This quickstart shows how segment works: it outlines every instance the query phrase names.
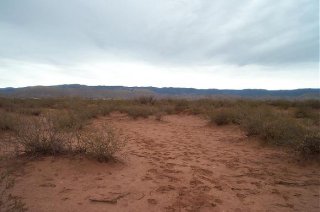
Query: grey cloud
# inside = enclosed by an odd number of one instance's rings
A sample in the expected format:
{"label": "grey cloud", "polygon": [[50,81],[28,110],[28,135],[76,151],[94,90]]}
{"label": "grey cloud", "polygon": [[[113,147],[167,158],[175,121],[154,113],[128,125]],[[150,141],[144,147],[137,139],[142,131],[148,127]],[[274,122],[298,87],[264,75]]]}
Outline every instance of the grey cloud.
{"label": "grey cloud", "polygon": [[1,0],[0,5],[0,57],[5,58],[38,61],[46,61],[52,63],[65,63],[82,61],[87,58],[93,58],[106,53],[158,64],[174,64],[178,65],[193,64],[211,64],[218,63],[236,65],[256,64],[261,65],[278,65],[300,63],[317,63],[319,59],[319,2],[314,0],[282,0],[276,1],[262,0],[258,1],[244,0],[217,1],[211,0],[197,0],[193,1],[185,0],[138,0],[134,1],[126,0],[58,0],[54,1],[48,0]]}

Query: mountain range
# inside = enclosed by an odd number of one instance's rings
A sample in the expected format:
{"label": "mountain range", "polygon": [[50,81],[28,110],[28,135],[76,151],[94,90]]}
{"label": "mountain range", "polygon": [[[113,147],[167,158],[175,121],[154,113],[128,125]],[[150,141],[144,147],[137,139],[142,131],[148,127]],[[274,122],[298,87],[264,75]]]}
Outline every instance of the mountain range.
{"label": "mountain range", "polygon": [[17,88],[8,87],[6,88],[0,88],[0,96],[3,97],[28,98],[51,98],[72,97],[76,97],[98,99],[129,99],[141,96],[154,96],[158,98],[242,98],[265,99],[320,99],[320,88],[312,88],[289,90],[275,90],[253,89],[234,90],[230,89],[205,89],[185,88],[163,87],[165,88],[151,87],[136,87],[114,86],[91,86],[76,84],[68,84],[66,85],[42,86],[33,86]]}

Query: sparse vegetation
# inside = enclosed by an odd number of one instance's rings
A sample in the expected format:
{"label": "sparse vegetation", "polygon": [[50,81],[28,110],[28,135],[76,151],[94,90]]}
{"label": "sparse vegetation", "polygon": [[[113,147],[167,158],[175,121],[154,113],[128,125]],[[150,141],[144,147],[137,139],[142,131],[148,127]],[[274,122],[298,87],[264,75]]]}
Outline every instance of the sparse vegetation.
{"label": "sparse vegetation", "polygon": [[17,144],[19,148],[19,151],[23,152],[28,155],[34,156],[45,155],[74,154],[83,154],[97,159],[100,161],[108,161],[114,158],[114,154],[122,149],[125,145],[125,140],[120,138],[115,130],[109,126],[105,125],[103,128],[78,130],[79,128],[70,127],[66,132],[64,127],[56,127],[53,117],[49,115],[48,116],[30,119],[21,120],[17,129]]}
{"label": "sparse vegetation", "polygon": [[16,130],[17,138],[17,143],[20,148],[21,146],[22,151],[29,155],[54,155],[66,153],[70,151],[71,147],[71,141],[68,135],[64,133],[60,132],[55,128],[52,120],[48,117],[39,117],[41,118],[24,119],[20,121],[19,125]]}
{"label": "sparse vegetation", "polygon": [[297,147],[299,153],[304,157],[309,158],[315,156],[319,156],[320,154],[320,135],[319,131],[314,131],[316,132],[311,132],[306,135],[305,136],[301,143]]}
{"label": "sparse vegetation", "polygon": [[[281,146],[289,149],[304,160],[318,161],[320,156],[319,111],[319,101],[288,101],[282,100],[270,101],[202,99],[196,100],[154,99],[147,96],[140,99],[126,100],[99,100],[77,99],[36,100],[30,99],[0,99],[0,132],[2,136],[0,148],[0,153],[16,160],[20,160],[22,154],[26,156],[26,160],[39,156],[54,156],[65,155],[72,157],[79,155],[94,159],[101,162],[117,161],[119,155],[125,147],[127,141],[120,132],[108,125],[103,125],[103,121],[102,116],[107,116],[114,112],[126,114],[133,119],[143,119],[151,116],[154,121],[162,121],[167,114],[176,114],[197,115],[207,118],[212,126],[218,126],[236,124],[249,136],[257,137],[268,145]],[[14,176],[0,165],[0,211],[25,211],[26,208],[22,200],[15,196],[10,195],[11,189],[14,185]],[[6,168],[10,167],[10,163],[3,163]],[[163,122],[158,122],[153,126],[160,126]],[[101,119],[95,123],[92,119]],[[138,157],[145,157],[137,154]],[[166,120],[170,121],[169,116]]]}
{"label": "sparse vegetation", "polygon": [[[15,178],[12,176],[14,172],[20,170],[22,165],[21,161],[17,160],[11,160],[7,158],[3,157],[0,157],[0,189],[0,211],[13,212],[22,212],[27,211],[27,209],[21,198],[18,197],[11,194],[10,195],[10,190],[12,189],[15,184]],[[4,164],[6,165],[1,165]]]}
{"label": "sparse vegetation", "polygon": [[16,126],[16,122],[17,116],[11,113],[0,111],[0,131],[12,131],[14,130]]}
{"label": "sparse vegetation", "polygon": [[210,116],[210,122],[213,123],[214,123],[220,126],[221,125],[225,125],[230,123],[232,117],[230,113],[224,110],[220,111],[218,111],[214,113]]}
{"label": "sparse vegetation", "polygon": [[[26,151],[33,152],[44,152],[47,154],[55,154],[66,151],[69,147],[66,141],[62,146],[60,140],[68,140],[67,135],[82,131],[89,124],[91,120],[101,116],[106,116],[115,111],[127,114],[134,119],[143,118],[147,118],[152,115],[159,121],[167,114],[194,114],[210,118],[210,122],[217,125],[236,124],[245,130],[248,136],[257,136],[269,144],[287,146],[305,154],[319,154],[310,147],[318,142],[314,135],[310,137],[310,128],[318,129],[320,125],[320,119],[319,114],[320,104],[319,100],[292,101],[282,100],[264,100],[206,99],[193,100],[175,99],[156,99],[151,96],[145,96],[131,100],[108,100],[68,99],[12,99],[0,98],[0,131],[6,131],[17,132],[20,144],[26,148]],[[17,124],[18,120],[25,120],[26,124]]]}
{"label": "sparse vegetation", "polygon": [[151,96],[143,96],[136,99],[136,101],[140,104],[150,105],[154,105],[156,102],[156,101],[155,97]]}
{"label": "sparse vegetation", "polygon": [[131,117],[134,119],[143,118],[148,118],[149,116],[150,115],[154,113],[153,109],[151,107],[147,106],[136,106],[138,105],[134,106],[126,107],[124,111]]}
{"label": "sparse vegetation", "polygon": [[126,144],[126,140],[120,137],[115,130],[109,126],[105,125],[99,129],[94,131],[92,130],[81,132],[78,136],[78,141],[76,146],[75,151],[89,156],[95,158],[99,161],[104,162],[114,159],[114,155],[118,152],[122,150],[122,149]]}

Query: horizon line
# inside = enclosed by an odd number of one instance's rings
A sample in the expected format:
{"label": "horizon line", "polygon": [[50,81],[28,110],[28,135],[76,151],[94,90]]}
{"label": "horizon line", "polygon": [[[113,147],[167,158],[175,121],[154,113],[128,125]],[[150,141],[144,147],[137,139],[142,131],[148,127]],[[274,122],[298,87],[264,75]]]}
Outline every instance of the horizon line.
{"label": "horizon line", "polygon": [[275,89],[255,88],[245,88],[241,89],[225,88],[205,88],[185,87],[178,87],[166,86],[162,87],[152,86],[135,86],[115,85],[89,85],[83,84],[71,83],[69,84],[65,84],[45,85],[34,85],[18,87],[10,87],[12,86],[6,87],[0,87],[0,89],[10,89],[8,88],[16,89],[32,87],[49,87],[62,86],[75,85],[91,87],[118,87],[137,88],[158,88],[163,89],[163,88],[182,89],[186,89],[205,90],[257,90],[276,91],[283,91],[302,90],[311,89],[316,90],[320,90],[320,87],[315,88],[309,87],[302,88],[286,89]]}

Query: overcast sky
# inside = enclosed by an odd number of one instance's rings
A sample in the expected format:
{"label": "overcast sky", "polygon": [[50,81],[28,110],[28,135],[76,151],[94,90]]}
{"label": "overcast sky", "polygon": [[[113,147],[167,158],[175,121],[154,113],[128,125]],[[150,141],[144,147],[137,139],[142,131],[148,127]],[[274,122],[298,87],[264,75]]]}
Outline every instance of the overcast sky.
{"label": "overcast sky", "polygon": [[70,84],[142,86],[213,88],[231,88],[235,89],[250,88],[281,89],[306,88],[320,88],[319,63],[319,0],[144,0],[0,0],[0,87],[18,87],[34,85]]}

